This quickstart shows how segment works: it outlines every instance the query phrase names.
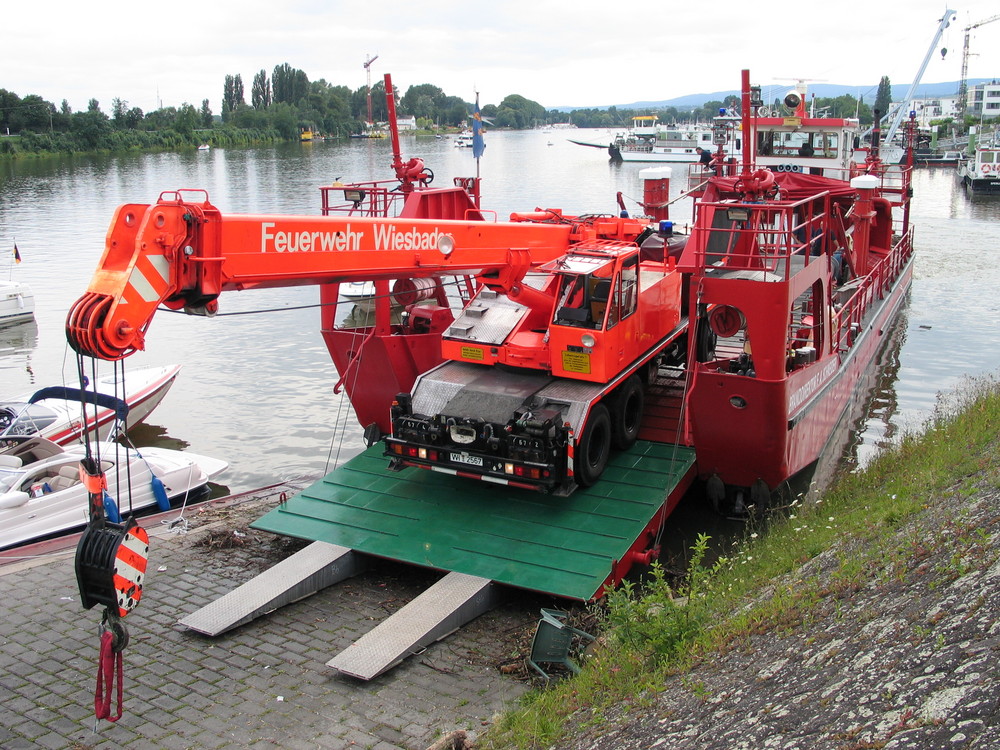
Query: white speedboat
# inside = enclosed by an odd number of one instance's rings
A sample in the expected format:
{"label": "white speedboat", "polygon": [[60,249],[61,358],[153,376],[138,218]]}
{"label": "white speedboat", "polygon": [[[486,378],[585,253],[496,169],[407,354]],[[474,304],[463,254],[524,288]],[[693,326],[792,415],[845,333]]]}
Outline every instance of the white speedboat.
{"label": "white speedboat", "polygon": [[[42,388],[29,396],[0,401],[0,440],[11,435],[40,435],[60,445],[67,445],[80,440],[83,429],[80,389],[57,387]],[[117,393],[129,406],[126,429],[142,422],[162,400],[173,383],[180,369],[180,364],[127,370],[123,382],[117,385]],[[98,428],[99,439],[106,439],[116,415],[111,404],[90,402],[89,397],[85,413],[88,429]],[[98,378],[90,394],[117,395],[114,375]]]}
{"label": "white speedboat", "polygon": [[0,281],[0,325],[26,320],[33,317],[35,306],[34,294],[28,285],[18,281]]}
{"label": "white speedboat", "polygon": [[[72,531],[86,525],[89,519],[89,495],[80,478],[80,461],[86,456],[83,446],[64,448],[43,437],[31,437],[18,440],[14,446],[0,453],[0,549]],[[101,464],[107,478],[108,492],[116,502],[122,516],[155,506],[158,502],[153,486],[154,475],[161,481],[171,502],[197,498],[204,493],[208,482],[228,467],[227,462],[191,453],[151,447],[137,451],[120,445],[105,443],[101,447]]]}

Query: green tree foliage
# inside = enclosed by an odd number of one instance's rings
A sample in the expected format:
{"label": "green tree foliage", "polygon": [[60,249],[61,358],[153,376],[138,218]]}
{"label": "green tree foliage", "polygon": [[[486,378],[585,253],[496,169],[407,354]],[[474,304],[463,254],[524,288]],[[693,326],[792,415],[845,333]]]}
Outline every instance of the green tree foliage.
{"label": "green tree foliage", "polygon": [[495,124],[500,127],[529,128],[546,123],[546,112],[541,105],[520,95],[512,94],[504,98],[499,105],[496,117]]}
{"label": "green tree foliage", "polygon": [[814,109],[818,116],[821,114],[827,116],[845,118],[857,118],[863,124],[870,124],[872,120],[872,108],[867,104],[848,94],[833,98],[829,97],[819,97],[815,100]]}
{"label": "green tree foliage", "polygon": [[267,76],[266,71],[262,69],[255,75],[252,86],[251,99],[251,105],[256,109],[266,109],[272,103],[271,88],[271,83]]}
{"label": "green tree foliage", "polygon": [[890,80],[888,76],[883,76],[878,85],[873,109],[878,111],[879,117],[883,117],[888,113],[892,98]]}
{"label": "green tree foliage", "polygon": [[222,117],[224,122],[228,120],[230,116],[240,105],[245,103],[243,85],[240,74],[235,75],[228,75],[225,77],[223,98]]}
{"label": "green tree foliage", "polygon": [[425,118],[433,121],[438,116],[438,111],[446,97],[445,91],[431,84],[421,84],[410,87],[400,100],[400,114],[420,118]]}
{"label": "green tree foliage", "polygon": [[294,69],[287,63],[275,66],[272,75],[271,86],[273,102],[278,103],[297,104],[308,92],[309,81],[304,71]]}
{"label": "green tree foliage", "polygon": [[199,127],[200,121],[199,113],[192,104],[184,103],[178,112],[173,124],[173,129],[184,136],[190,136]]}
{"label": "green tree foliage", "polygon": [[91,99],[87,111],[74,114],[71,120],[71,132],[83,145],[85,150],[99,150],[110,135],[113,129],[109,118],[101,112],[96,99]]}

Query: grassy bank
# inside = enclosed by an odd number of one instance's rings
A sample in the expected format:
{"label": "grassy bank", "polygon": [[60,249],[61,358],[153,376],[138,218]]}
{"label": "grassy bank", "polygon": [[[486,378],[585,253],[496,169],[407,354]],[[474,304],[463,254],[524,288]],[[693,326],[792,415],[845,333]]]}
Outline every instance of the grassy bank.
{"label": "grassy bank", "polygon": [[[961,505],[987,488],[1000,486],[1000,384],[994,378],[972,382],[943,402],[921,432],[907,436],[861,471],[843,476],[816,504],[794,506],[788,514],[747,535],[731,554],[709,567],[701,563],[707,540],[698,540],[686,582],[672,584],[657,570],[639,591],[627,586],[611,595],[598,607],[605,626],[600,648],[588,659],[581,675],[527,695],[524,705],[502,717],[476,744],[481,748],[544,748],[563,737],[571,718],[575,729],[602,722],[606,711],[623,704],[638,712],[651,703],[668,678],[685,680],[685,669],[705,655],[735,646],[751,634],[782,632],[808,624],[819,602],[845,599],[872,581],[895,576],[932,551],[947,549],[952,570],[936,572],[959,577],[987,536],[984,530],[931,520],[934,507]],[[687,685],[697,694],[698,684]]]}

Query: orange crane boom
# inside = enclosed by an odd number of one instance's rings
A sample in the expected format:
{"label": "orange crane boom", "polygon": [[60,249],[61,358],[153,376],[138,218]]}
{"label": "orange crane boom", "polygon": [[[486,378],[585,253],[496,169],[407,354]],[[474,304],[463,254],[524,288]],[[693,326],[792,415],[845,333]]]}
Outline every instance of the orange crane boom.
{"label": "orange crane boom", "polygon": [[144,347],[144,336],[158,305],[209,315],[216,313],[218,294],[228,290],[336,283],[359,279],[389,279],[471,275],[504,270],[508,278],[564,254],[573,242],[600,236],[627,239],[642,230],[638,222],[614,218],[575,224],[570,217],[559,223],[460,221],[451,220],[275,215],[225,215],[210,203],[204,190],[164,192],[156,204],[128,204],[118,207],[107,236],[105,252],[86,292],[71,308],[67,321],[67,337],[76,352],[107,360],[119,360]]}

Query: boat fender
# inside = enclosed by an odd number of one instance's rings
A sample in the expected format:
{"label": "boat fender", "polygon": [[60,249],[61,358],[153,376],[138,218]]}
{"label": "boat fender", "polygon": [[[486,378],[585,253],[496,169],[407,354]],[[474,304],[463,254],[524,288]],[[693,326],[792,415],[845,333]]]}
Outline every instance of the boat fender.
{"label": "boat fender", "polygon": [[107,520],[113,523],[121,523],[121,518],[120,511],[115,501],[106,490],[103,494],[103,501],[104,509]]}
{"label": "boat fender", "polygon": [[158,508],[162,511],[168,511],[170,508],[170,502],[164,485],[158,476],[153,475],[151,481],[152,489]]}

